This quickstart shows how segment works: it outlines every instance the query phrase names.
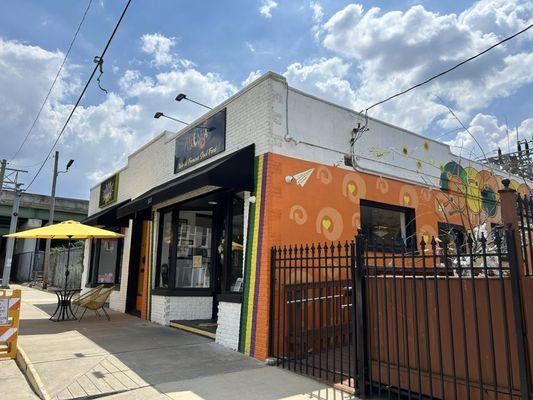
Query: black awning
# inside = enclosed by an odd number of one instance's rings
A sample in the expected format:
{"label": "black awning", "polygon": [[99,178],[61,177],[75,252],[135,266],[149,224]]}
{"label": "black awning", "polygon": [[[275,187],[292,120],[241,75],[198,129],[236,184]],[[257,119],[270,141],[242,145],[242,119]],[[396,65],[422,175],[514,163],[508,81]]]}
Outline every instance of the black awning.
{"label": "black awning", "polygon": [[255,148],[253,144],[219,159],[207,165],[156,187],[143,194],[117,210],[117,214],[120,218],[128,216],[151,207],[153,205],[203,187],[208,186],[215,186],[228,189],[253,191],[254,183],[254,166]]}
{"label": "black awning", "polygon": [[82,221],[83,224],[92,225],[96,225],[114,227],[127,227],[129,224],[129,220],[126,218],[119,218],[117,215],[117,210],[131,201],[129,198],[128,200],[118,203],[99,212],[87,217],[86,219]]}

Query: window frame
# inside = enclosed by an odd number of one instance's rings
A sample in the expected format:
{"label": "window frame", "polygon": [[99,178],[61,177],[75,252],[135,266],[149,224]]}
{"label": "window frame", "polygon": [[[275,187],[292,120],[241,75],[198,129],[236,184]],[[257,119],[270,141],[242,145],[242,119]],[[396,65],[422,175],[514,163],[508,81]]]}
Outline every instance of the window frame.
{"label": "window frame", "polygon": [[399,212],[404,213],[406,222],[405,226],[406,236],[406,242],[404,246],[397,244],[391,245],[389,243],[368,242],[367,248],[370,250],[383,250],[389,252],[398,253],[416,251],[418,246],[416,234],[416,209],[397,205],[379,202],[371,200],[361,199],[359,204],[360,208],[360,226],[362,230],[362,215],[363,211],[362,207],[376,208],[384,210]]}
{"label": "window frame", "polygon": [[[105,287],[109,287],[113,286],[120,287],[121,281],[124,241],[121,237],[117,239],[117,259],[115,263],[114,278],[114,283],[98,283],[98,270],[100,266],[100,259],[101,243],[102,239],[92,239],[91,242],[90,259],[88,279],[86,287],[95,287],[99,285],[104,285]],[[120,232],[122,229],[114,228],[106,228],[109,230]]]}
{"label": "window frame", "polygon": [[[217,212],[216,207],[210,208],[195,207],[187,205],[187,201],[177,203],[158,209],[158,230],[155,278],[153,282],[153,294],[168,296],[209,296],[217,294],[218,299],[224,298],[228,301],[242,301],[242,292],[234,292],[229,289],[230,284],[231,264],[229,256],[231,249],[232,226],[233,210],[233,199],[240,192],[231,190],[222,191],[213,192],[189,200],[215,195],[219,196],[220,211]],[[178,239],[178,227],[179,211],[193,211],[213,211],[213,217],[211,265],[213,269],[210,273],[210,285],[206,288],[176,288],[176,254]],[[171,257],[170,259],[168,288],[159,286],[161,270],[163,215],[171,211],[172,233],[172,241],[170,248]],[[219,268],[216,254],[218,243],[217,244],[216,224],[225,219],[226,223],[224,227],[225,242],[224,246],[225,258],[224,265],[220,266],[221,277],[220,282],[220,294],[216,293],[216,278],[214,268]],[[243,225],[245,220],[244,199],[243,201]],[[247,256],[244,251],[243,257]]]}

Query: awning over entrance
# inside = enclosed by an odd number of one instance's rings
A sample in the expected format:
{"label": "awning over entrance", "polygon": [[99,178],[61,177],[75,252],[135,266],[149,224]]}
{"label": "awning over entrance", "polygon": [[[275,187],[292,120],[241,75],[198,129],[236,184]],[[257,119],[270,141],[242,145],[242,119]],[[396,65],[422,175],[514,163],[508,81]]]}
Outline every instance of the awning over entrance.
{"label": "awning over entrance", "polygon": [[156,187],[143,194],[117,210],[117,214],[119,218],[127,217],[133,214],[151,207],[153,205],[165,201],[194,190],[207,186],[215,186],[227,189],[242,190],[252,191],[254,184],[254,165],[255,149],[253,144],[219,159],[205,166]]}
{"label": "awning over entrance", "polygon": [[96,225],[114,227],[127,227],[129,224],[129,220],[126,218],[119,218],[117,215],[117,210],[131,201],[129,198],[128,200],[121,202],[88,217],[82,221],[83,224],[92,225]]}

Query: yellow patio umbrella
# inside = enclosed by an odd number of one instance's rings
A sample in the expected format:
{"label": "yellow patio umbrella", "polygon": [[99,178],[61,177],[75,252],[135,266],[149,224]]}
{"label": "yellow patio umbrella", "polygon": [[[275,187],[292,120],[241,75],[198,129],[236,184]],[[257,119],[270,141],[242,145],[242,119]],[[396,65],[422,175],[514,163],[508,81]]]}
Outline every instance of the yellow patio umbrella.
{"label": "yellow patio umbrella", "polygon": [[27,238],[50,239],[68,239],[67,264],[65,274],[65,297],[67,290],[67,281],[69,273],[70,251],[72,239],[89,239],[96,238],[100,239],[111,238],[123,238],[124,235],[104,229],[82,224],[77,221],[69,220],[60,223],[43,227],[32,229],[10,234],[4,235],[4,237],[9,237],[22,239]]}
{"label": "yellow patio umbrella", "polygon": [[4,235],[4,237],[10,237],[23,239],[24,238],[55,239],[80,239],[103,238],[123,238],[125,235],[103,229],[83,224],[77,221],[69,220],[60,223],[43,227],[32,229],[10,234]]}

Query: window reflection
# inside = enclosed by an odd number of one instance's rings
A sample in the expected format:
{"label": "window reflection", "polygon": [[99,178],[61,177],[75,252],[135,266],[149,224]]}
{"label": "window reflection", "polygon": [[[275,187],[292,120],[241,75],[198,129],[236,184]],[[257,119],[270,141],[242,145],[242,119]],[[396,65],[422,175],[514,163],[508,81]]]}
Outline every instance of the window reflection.
{"label": "window reflection", "polygon": [[178,228],[178,238],[176,252],[176,288],[209,288],[210,284],[212,235],[212,211],[179,211]]}
{"label": "window reflection", "polygon": [[168,288],[169,278],[170,254],[170,250],[172,242],[172,212],[170,211],[163,214],[162,215],[161,247],[160,266],[159,287]]}
{"label": "window reflection", "polygon": [[243,280],[244,234],[244,204],[243,193],[240,193],[233,198],[232,229],[231,254],[231,260],[229,286],[229,290],[233,292],[242,292]]}

